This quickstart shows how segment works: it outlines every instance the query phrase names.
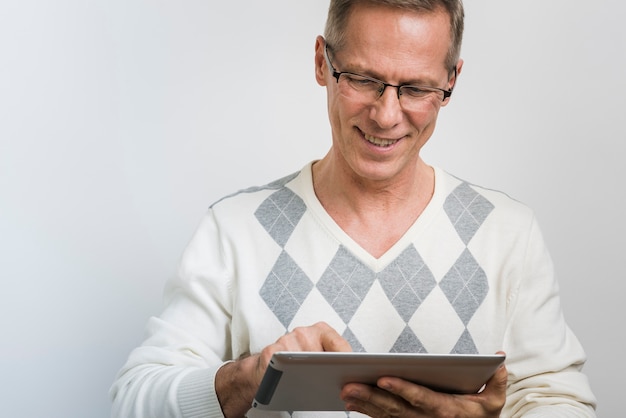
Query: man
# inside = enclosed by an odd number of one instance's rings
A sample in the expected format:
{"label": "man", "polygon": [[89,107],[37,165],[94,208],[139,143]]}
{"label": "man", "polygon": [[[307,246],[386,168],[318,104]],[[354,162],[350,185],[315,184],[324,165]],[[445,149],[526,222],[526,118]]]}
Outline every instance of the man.
{"label": "man", "polygon": [[[473,186],[423,162],[419,152],[434,131],[439,109],[447,104],[463,64],[459,57],[464,14],[460,0],[362,1],[332,0],[324,39],[318,36],[315,46],[315,73],[318,84],[326,87],[333,144],[325,157],[304,167],[300,172],[260,188],[249,189],[215,203],[204,218],[182,259],[179,278],[166,287],[167,307],[160,317],[149,320],[147,341],[132,353],[112,389],[115,417],[290,416],[287,412],[272,414],[249,409],[271,355],[278,350],[463,353],[507,352],[507,363],[494,374],[479,395],[448,395],[392,377],[381,378],[376,387],[348,383],[340,393],[347,410],[375,417],[594,417],[595,401],[581,370],[586,356],[562,317],[551,262],[531,210],[501,193]],[[292,416],[316,416],[320,414],[295,412]]]}

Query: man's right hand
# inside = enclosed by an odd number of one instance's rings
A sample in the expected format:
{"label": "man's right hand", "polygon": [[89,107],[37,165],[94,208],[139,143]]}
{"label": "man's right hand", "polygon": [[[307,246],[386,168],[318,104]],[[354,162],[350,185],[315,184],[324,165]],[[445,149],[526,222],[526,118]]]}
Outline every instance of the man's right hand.
{"label": "man's right hand", "polygon": [[279,351],[317,351],[347,352],[352,351],[350,344],[330,326],[322,321],[311,326],[297,328],[282,336],[274,343],[266,347],[259,353],[226,364],[217,371],[215,385],[217,395],[225,418],[235,418],[244,417],[246,412],[250,409],[252,402],[266,369],[273,354]]}

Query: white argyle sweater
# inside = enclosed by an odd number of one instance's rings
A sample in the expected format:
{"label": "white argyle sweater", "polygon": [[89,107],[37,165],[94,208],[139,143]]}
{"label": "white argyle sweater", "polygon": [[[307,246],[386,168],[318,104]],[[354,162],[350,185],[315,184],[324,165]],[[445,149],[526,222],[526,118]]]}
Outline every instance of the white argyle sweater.
{"label": "white argyle sweater", "polygon": [[[596,417],[591,406],[595,402],[586,378],[580,370],[585,360],[584,352],[562,316],[552,263],[531,210],[501,193],[469,184],[435,168],[435,192],[428,206],[402,238],[380,258],[374,258],[351,239],[325,211],[313,192],[310,163],[300,172],[263,187],[245,190],[216,202],[207,212],[182,258],[178,277],[166,285],[164,313],[148,322],[146,342],[132,352],[112,388],[113,417],[222,417],[213,386],[215,372],[223,363],[247,353],[256,353],[295,327],[325,321],[346,338],[355,351],[384,352],[471,353],[490,354],[500,350],[506,351],[509,386],[503,417]],[[346,417],[347,413],[295,413],[293,417]],[[249,417],[291,416],[288,412],[272,413],[250,410]]]}

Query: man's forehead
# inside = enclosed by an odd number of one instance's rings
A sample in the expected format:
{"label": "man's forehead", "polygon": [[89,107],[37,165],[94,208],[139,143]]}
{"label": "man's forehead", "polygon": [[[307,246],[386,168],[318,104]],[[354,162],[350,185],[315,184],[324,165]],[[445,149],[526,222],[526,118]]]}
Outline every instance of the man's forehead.
{"label": "man's forehead", "polygon": [[341,49],[356,60],[355,65],[362,59],[370,66],[376,61],[395,61],[398,66],[411,66],[420,65],[416,61],[431,61],[444,67],[451,43],[449,15],[443,10],[417,12],[410,10],[386,6],[359,4],[351,13],[346,26],[345,38]]}

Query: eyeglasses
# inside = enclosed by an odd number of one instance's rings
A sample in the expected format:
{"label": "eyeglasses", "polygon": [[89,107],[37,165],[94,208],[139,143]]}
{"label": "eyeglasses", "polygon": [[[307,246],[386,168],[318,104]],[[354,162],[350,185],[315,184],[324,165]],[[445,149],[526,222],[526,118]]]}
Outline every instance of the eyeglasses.
{"label": "eyeglasses", "polygon": [[[325,58],[334,78],[336,79],[342,95],[351,99],[360,101],[364,103],[372,103],[381,97],[387,87],[393,87],[397,89],[397,96],[403,108],[408,111],[413,111],[422,109],[425,104],[438,104],[450,97],[452,93],[452,89],[448,90],[434,87],[404,84],[400,85],[395,85],[367,76],[350,72],[341,72],[336,70],[331,61],[328,52],[329,47],[326,43],[324,50]],[[456,80],[456,67],[453,74]]]}

